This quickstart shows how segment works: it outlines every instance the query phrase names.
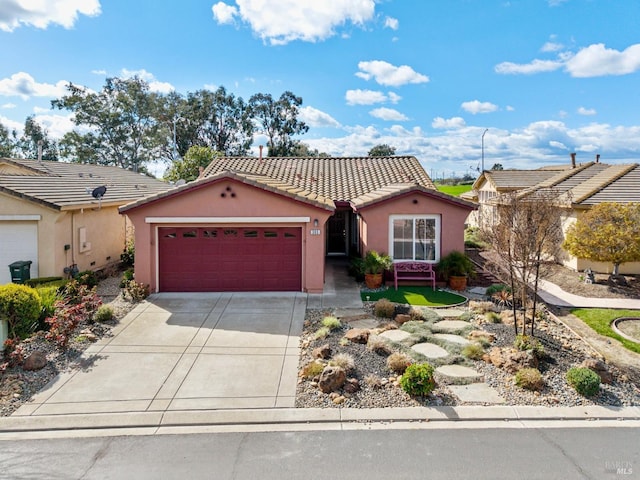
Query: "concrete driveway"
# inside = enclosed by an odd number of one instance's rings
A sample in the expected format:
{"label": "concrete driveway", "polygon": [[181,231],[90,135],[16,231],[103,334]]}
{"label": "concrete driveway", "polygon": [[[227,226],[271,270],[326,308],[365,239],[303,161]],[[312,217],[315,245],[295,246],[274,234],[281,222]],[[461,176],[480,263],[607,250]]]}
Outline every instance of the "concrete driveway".
{"label": "concrete driveway", "polygon": [[52,415],[78,413],[139,412],[186,410],[294,407],[299,353],[299,341],[307,305],[307,295],[302,293],[217,293],[173,294],[154,294],[127,315],[114,330],[114,335],[91,346],[82,356],[82,369],[61,374],[27,404],[16,411],[13,416]]}

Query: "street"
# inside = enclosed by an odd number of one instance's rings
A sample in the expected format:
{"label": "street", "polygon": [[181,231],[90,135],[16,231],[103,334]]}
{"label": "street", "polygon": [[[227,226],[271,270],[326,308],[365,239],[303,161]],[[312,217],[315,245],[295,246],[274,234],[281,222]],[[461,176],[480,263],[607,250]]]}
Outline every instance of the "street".
{"label": "street", "polygon": [[277,479],[506,479],[575,479],[640,478],[640,436],[637,428],[603,428],[506,428],[335,430],[284,432],[195,434],[4,441],[0,443],[0,478],[13,479]]}

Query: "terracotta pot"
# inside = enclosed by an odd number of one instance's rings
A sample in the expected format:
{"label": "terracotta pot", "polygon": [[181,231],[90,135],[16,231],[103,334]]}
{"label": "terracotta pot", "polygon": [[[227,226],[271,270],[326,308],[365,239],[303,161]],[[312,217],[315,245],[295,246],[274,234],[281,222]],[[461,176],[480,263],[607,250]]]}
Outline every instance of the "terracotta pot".
{"label": "terracotta pot", "polygon": [[365,274],[365,283],[368,289],[375,289],[379,288],[382,284],[382,274]]}
{"label": "terracotta pot", "polygon": [[449,279],[449,285],[451,289],[458,291],[462,291],[466,289],[467,285],[467,277],[465,276],[450,276]]}

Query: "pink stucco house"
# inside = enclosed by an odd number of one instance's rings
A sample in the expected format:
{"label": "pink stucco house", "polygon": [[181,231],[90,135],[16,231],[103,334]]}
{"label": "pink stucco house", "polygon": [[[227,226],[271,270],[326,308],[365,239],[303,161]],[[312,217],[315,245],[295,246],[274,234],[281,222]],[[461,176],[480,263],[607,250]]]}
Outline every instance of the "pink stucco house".
{"label": "pink stucco house", "polygon": [[437,263],[443,254],[464,248],[464,222],[475,204],[438,192],[416,157],[395,156],[391,157],[268,158],[236,157],[215,159],[195,181],[123,206],[119,212],[127,215],[135,227],[136,262],[135,273],[137,281],[148,284],[152,292],[169,291],[300,291],[319,294],[323,291],[325,257],[361,254],[371,249],[389,253],[395,260],[408,259]]}

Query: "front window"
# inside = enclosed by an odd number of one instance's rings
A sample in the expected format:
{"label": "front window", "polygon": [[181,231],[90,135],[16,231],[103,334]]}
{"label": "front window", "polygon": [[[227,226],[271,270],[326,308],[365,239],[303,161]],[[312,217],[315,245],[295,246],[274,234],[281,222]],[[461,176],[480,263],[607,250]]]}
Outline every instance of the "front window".
{"label": "front window", "polygon": [[391,216],[390,250],[394,260],[409,260],[433,262],[437,262],[439,258],[439,245],[440,217],[433,215],[429,216],[412,217],[400,216]]}

